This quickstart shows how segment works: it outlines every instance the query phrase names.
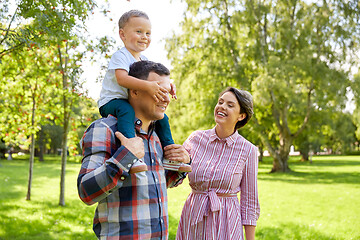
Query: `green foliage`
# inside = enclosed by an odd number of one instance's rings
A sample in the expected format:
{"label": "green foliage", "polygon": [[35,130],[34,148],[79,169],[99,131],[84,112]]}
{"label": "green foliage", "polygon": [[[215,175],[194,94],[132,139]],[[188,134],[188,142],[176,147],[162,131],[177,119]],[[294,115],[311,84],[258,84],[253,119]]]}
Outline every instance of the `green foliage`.
{"label": "green foliage", "polygon": [[354,95],[353,104],[355,105],[355,109],[353,113],[353,121],[357,128],[356,133],[356,137],[359,143],[360,139],[360,73],[356,74],[358,75],[355,75],[352,86],[353,93]]}
{"label": "green foliage", "polygon": [[300,150],[304,152],[308,151],[319,152],[327,150],[331,150],[335,153],[345,154],[352,150],[354,146],[353,145],[356,141],[355,131],[356,127],[352,121],[352,117],[349,113],[328,111],[324,110],[317,110],[312,113],[311,118],[316,119],[310,122],[312,122],[311,126],[307,125],[303,132],[299,136],[294,142],[295,147]]}
{"label": "green foliage", "polygon": [[54,116],[49,110],[54,107],[54,101],[45,101],[52,98],[54,78],[52,75],[54,68],[53,64],[48,63],[53,56],[48,51],[39,49],[33,49],[29,55],[28,52],[11,53],[11,55],[3,58],[4,64],[0,65],[1,72],[0,89],[1,95],[0,102],[2,103],[0,107],[2,114],[0,120],[1,137],[8,143],[17,144],[21,142],[25,146],[31,143],[25,140],[32,134],[35,134],[39,129],[38,125],[44,123],[46,119]]}
{"label": "green foliage", "polygon": [[2,43],[0,49],[0,60],[5,55],[13,51],[20,51],[26,46],[36,46],[40,47],[46,45],[51,45],[55,44],[59,41],[69,39],[76,34],[79,29],[83,28],[80,24],[88,17],[88,13],[96,7],[95,2],[91,0],[87,1],[72,0],[58,1],[60,0],[43,1],[30,1],[32,0],[13,1],[5,0],[0,2],[0,31],[1,35],[0,42]]}
{"label": "green foliage", "polygon": [[353,2],[344,2],[339,0],[329,1],[320,4],[309,1],[211,1],[197,1],[187,0],[187,7],[182,24],[182,32],[167,39],[168,55],[173,64],[172,76],[178,88],[178,101],[170,106],[169,113],[174,134],[178,140],[183,141],[189,133],[197,129],[209,128],[214,125],[212,112],[218,95],[221,90],[230,85],[250,91],[254,98],[255,114],[252,128],[257,134],[277,162],[282,162],[286,170],[286,163],[292,143],[307,126],[313,124],[316,119],[310,117],[314,111],[333,111],[339,114],[345,107],[347,91],[354,86],[350,69],[356,66],[359,61],[358,54],[360,37],[359,6]]}
{"label": "green foliage", "polygon": [[[0,119],[1,138],[5,140],[7,144],[20,144],[27,148],[30,143],[29,136],[39,131],[42,125],[66,125],[68,130],[71,126],[69,134],[69,146],[71,154],[76,154],[79,137],[78,129],[83,130],[84,118],[93,120],[92,112],[88,117],[82,115],[89,104],[93,105],[93,101],[82,96],[81,67],[84,55],[83,49],[84,21],[88,16],[89,11],[93,11],[96,4],[92,1],[55,1],[19,1],[13,2],[1,1],[0,20],[0,40],[2,44],[0,48],[0,56],[2,64],[0,66],[0,82],[1,104],[0,109],[3,114]],[[77,115],[72,115],[71,111],[76,111]],[[61,140],[62,131],[57,137]],[[103,39],[102,46],[107,46]],[[93,106],[88,110],[93,111]],[[31,122],[34,115],[34,123]]]}

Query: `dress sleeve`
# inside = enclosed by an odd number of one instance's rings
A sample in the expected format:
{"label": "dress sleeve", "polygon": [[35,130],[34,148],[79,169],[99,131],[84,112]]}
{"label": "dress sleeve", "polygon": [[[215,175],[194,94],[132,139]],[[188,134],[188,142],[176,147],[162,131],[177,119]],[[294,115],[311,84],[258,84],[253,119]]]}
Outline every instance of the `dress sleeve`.
{"label": "dress sleeve", "polygon": [[244,225],[251,225],[256,226],[257,219],[259,218],[260,212],[260,208],[258,196],[257,179],[258,167],[258,163],[257,148],[253,145],[249,153],[249,157],[245,164],[243,171],[242,178],[240,186],[241,188],[240,200],[242,223]]}
{"label": "dress sleeve", "polygon": [[133,163],[137,159],[128,149],[123,146],[117,148],[115,136],[112,130],[104,124],[94,122],[87,130],[86,130],[82,139],[81,144],[83,151],[83,157],[81,167],[77,181],[78,193],[81,200],[85,203],[91,205],[104,199],[114,190],[119,188],[123,185],[123,181],[129,176],[128,172]]}
{"label": "dress sleeve", "polygon": [[189,137],[187,138],[183,144],[183,147],[187,150],[190,155],[190,157],[192,157],[191,154],[195,136],[199,135],[198,134],[198,131],[194,131],[196,132],[191,133]]}

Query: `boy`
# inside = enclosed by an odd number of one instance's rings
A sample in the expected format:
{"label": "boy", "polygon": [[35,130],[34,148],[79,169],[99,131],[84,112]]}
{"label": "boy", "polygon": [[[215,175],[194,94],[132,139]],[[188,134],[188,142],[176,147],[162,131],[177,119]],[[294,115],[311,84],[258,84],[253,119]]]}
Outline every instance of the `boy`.
{"label": "boy", "polygon": [[[106,117],[110,114],[117,117],[117,125],[118,129],[125,137],[130,138],[135,137],[134,123],[135,119],[135,114],[133,109],[127,100],[128,96],[128,89],[140,90],[148,92],[156,101],[163,100],[166,96],[166,90],[154,82],[145,81],[128,75],[130,65],[136,61],[147,60],[147,58],[140,53],[147,49],[151,41],[151,24],[149,18],[146,13],[136,10],[132,10],[123,14],[119,21],[119,35],[125,46],[116,52],[111,58],[108,69],[103,80],[102,87],[100,94],[100,98],[98,102],[99,110],[102,117]],[[156,131],[163,147],[174,144],[171,133],[167,115],[164,118],[156,122]],[[172,161],[164,160],[163,164],[165,169],[183,172],[191,172],[191,166],[186,164]],[[129,173],[134,173],[148,170],[146,165],[141,159],[136,162],[132,166]],[[173,84],[171,94],[175,97],[175,88]]]}

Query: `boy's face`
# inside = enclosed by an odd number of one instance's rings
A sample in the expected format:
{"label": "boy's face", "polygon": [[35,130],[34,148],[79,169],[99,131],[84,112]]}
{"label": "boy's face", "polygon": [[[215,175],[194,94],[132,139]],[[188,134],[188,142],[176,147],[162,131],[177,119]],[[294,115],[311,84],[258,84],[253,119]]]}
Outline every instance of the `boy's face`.
{"label": "boy's face", "polygon": [[141,17],[131,17],[124,27],[119,30],[119,34],[125,46],[130,53],[136,57],[138,57],[141,52],[147,49],[151,41],[151,24],[149,20],[145,18]]}

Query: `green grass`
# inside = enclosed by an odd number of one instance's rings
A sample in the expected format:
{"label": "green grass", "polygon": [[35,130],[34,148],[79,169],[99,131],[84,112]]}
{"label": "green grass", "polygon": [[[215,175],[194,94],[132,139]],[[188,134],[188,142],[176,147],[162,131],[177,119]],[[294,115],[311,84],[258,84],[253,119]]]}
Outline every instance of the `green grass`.
{"label": "green grass", "polygon": [[[360,239],[360,156],[314,156],[312,164],[299,162],[299,158],[292,158],[289,165],[294,172],[287,174],[268,174],[271,167],[271,158],[266,158],[259,166],[259,193],[261,208],[261,214],[256,231],[256,239],[277,240],[302,239],[324,239],[335,240]],[[0,161],[0,240],[27,239],[97,239],[92,231],[92,220],[95,206],[87,206],[79,200],[76,188],[76,180],[80,164],[73,161],[68,162],[66,177],[66,207],[58,206],[59,197],[60,162],[58,157],[47,157],[43,163],[35,160],[31,201],[25,201],[27,188],[28,164],[27,160]],[[187,180],[177,188],[169,189],[169,199],[170,239],[174,239],[178,222],[184,202],[190,191]]]}

